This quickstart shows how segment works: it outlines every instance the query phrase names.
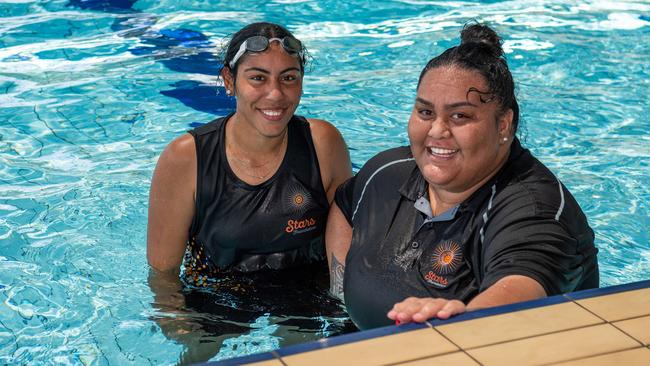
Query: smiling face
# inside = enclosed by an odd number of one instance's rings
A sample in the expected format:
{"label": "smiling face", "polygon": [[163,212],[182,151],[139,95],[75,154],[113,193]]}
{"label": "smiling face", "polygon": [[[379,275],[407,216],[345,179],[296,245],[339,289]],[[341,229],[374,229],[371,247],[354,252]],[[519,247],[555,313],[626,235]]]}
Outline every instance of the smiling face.
{"label": "smiling face", "polygon": [[233,79],[229,69],[225,68],[222,74],[226,89],[233,90],[237,100],[235,119],[244,126],[263,136],[270,137],[276,137],[282,134],[299,103],[302,92],[302,75],[300,62],[296,57],[286,53],[278,42],[272,42],[266,51],[258,53],[247,53],[238,63],[236,80]]}
{"label": "smiling face", "polygon": [[[496,173],[506,160],[512,139],[511,134],[512,111],[500,112],[498,100],[483,103],[478,92],[468,92],[471,87],[485,92],[489,90],[483,77],[479,73],[452,66],[441,66],[428,71],[422,80],[417,93],[416,102],[409,121],[408,130],[412,153],[419,168],[432,190],[439,192],[443,191],[468,196]],[[484,101],[490,97],[483,95]]]}

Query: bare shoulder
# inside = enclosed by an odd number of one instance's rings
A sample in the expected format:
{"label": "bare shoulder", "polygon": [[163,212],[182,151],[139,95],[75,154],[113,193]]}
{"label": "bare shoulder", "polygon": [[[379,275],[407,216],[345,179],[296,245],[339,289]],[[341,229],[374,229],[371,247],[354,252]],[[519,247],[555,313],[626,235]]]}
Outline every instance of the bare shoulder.
{"label": "bare shoulder", "polygon": [[345,155],[346,160],[350,160],[347,156],[347,146],[341,134],[335,126],[325,120],[319,119],[308,119],[314,145],[320,162],[329,160],[335,162]]}
{"label": "bare shoulder", "polygon": [[164,154],[170,154],[178,158],[187,158],[191,156],[195,156],[196,152],[195,151],[196,147],[195,142],[193,136],[188,133],[185,133],[172,141],[165,149]]}
{"label": "bare shoulder", "polygon": [[178,137],[168,144],[161,154],[156,165],[152,180],[152,188],[168,187],[170,189],[190,189],[193,191],[196,180],[197,168],[197,158],[194,138],[190,134],[186,133]]}
{"label": "bare shoulder", "polygon": [[159,166],[163,166],[174,169],[191,168],[196,161],[196,147],[194,139],[189,133],[185,133],[172,141],[164,150],[161,155],[158,162]]}
{"label": "bare shoulder", "polygon": [[337,128],[329,122],[325,120],[319,119],[310,118],[306,120],[308,120],[312,134],[312,137],[316,140],[325,140],[329,142],[333,140],[343,140],[341,135]]}
{"label": "bare shoulder", "polygon": [[323,185],[326,191],[329,203],[333,201],[335,191],[338,186],[352,175],[351,165],[347,147],[345,142],[342,136],[335,126],[325,120],[317,119],[308,119],[317,156],[320,166]]}

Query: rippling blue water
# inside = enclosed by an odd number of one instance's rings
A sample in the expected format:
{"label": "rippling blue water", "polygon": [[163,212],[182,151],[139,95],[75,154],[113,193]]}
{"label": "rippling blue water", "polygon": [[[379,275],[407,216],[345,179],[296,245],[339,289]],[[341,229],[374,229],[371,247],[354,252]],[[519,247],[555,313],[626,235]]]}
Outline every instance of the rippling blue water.
{"label": "rippling blue water", "polygon": [[[0,261],[0,363],[171,364],[179,361],[184,347],[166,338],[153,318],[174,317],[152,307],[153,295],[147,283],[145,236],[148,187],[157,156],[173,137],[232,108],[232,102],[217,94],[216,65],[210,52],[227,36],[248,22],[266,20],[286,24],[308,47],[313,59],[299,113],[332,121],[345,136],[356,168],[380,150],[407,143],[406,128],[418,75],[427,60],[456,42],[460,27],[471,18],[489,22],[503,35],[522,110],[524,143],[564,181],[582,205],[595,231],[600,254],[602,286],[650,278],[649,202],[650,108],[647,98],[650,81],[650,4],[646,1],[433,1],[419,0],[369,1],[295,0],[255,1],[154,1],[116,0],[54,1],[0,0]],[[284,340],[277,332],[280,320],[261,315],[242,336],[226,340],[213,360],[266,350],[327,335],[326,326],[320,332]]]}

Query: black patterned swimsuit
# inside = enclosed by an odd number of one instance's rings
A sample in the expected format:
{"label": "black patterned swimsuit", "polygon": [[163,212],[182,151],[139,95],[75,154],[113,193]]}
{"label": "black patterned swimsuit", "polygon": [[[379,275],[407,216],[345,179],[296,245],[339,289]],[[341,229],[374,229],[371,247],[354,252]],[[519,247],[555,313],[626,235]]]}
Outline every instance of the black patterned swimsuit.
{"label": "black patterned swimsuit", "polygon": [[197,175],[196,210],[190,230],[190,236],[184,262],[185,279],[197,285],[204,285],[210,279],[218,279],[228,272],[251,272],[268,269],[281,269],[324,261],[323,235],[329,206],[321,178],[319,166],[308,122],[303,117],[293,116],[288,125],[288,148],[278,171],[268,180],[258,185],[249,185],[235,175],[228,164],[225,151],[225,126],[231,115],[216,120],[189,132],[195,138],[197,157]]}

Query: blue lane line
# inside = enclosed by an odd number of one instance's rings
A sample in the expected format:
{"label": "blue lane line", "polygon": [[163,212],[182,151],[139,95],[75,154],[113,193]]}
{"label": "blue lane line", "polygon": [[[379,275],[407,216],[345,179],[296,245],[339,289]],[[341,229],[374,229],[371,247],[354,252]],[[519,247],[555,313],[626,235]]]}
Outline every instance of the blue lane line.
{"label": "blue lane line", "polygon": [[138,0],[70,0],[65,6],[71,6],[79,8],[83,10],[90,10],[108,12],[115,12],[119,13],[128,12],[134,12],[138,10],[132,9],[132,7]]}
{"label": "blue lane line", "polygon": [[[93,11],[111,12],[120,14],[111,25],[111,29],[121,36],[127,38],[135,37],[140,41],[137,46],[129,48],[129,52],[137,56],[149,56],[161,63],[168,69],[180,73],[200,74],[211,76],[215,79],[219,75],[223,66],[218,56],[214,54],[213,49],[217,46],[211,42],[210,37],[198,31],[182,28],[156,30],[152,28],[158,21],[158,17],[152,14],[145,14],[132,7],[138,0],[69,0],[67,6]],[[236,109],[236,101],[234,97],[226,95],[224,87],[191,80],[181,80],[170,85],[173,89],[159,91],[162,95],[176,99],[186,106],[195,110],[218,116],[225,116]],[[193,129],[209,121],[203,122],[192,122],[188,125]]]}

